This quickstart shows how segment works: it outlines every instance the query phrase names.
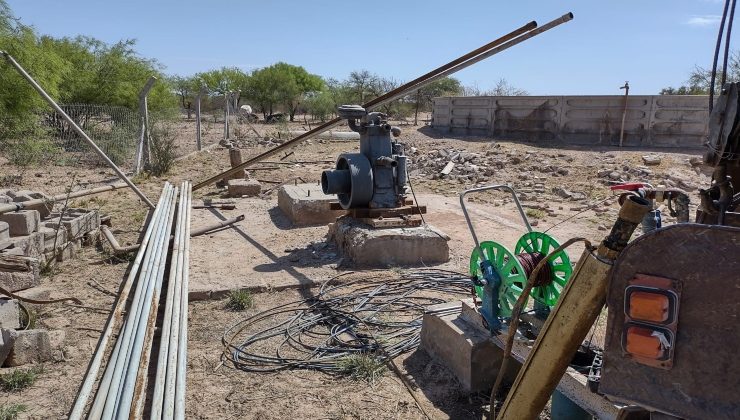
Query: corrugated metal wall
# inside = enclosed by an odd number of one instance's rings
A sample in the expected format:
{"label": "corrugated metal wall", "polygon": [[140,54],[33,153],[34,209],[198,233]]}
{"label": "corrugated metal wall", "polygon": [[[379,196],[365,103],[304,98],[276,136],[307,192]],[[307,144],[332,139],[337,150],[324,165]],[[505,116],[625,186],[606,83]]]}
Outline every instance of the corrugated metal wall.
{"label": "corrugated metal wall", "polygon": [[[624,104],[624,96],[517,96],[495,97],[445,97],[435,98],[431,125],[436,129],[454,134],[473,135],[486,135],[498,138],[559,141],[571,144],[587,144],[618,145]],[[625,125],[624,146],[688,147],[702,147],[706,140],[708,115],[708,96],[645,96],[635,95],[628,98]]]}

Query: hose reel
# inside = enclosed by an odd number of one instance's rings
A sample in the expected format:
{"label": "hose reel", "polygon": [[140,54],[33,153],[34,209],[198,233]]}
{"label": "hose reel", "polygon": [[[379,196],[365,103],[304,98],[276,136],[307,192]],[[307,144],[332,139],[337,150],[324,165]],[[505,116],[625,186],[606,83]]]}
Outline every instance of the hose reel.
{"label": "hose reel", "polygon": [[[475,293],[481,301],[480,312],[492,330],[498,330],[501,325],[500,318],[510,318],[514,305],[520,296],[532,271],[539,262],[561,245],[556,239],[546,233],[533,231],[515,192],[511,187],[503,185],[494,185],[464,191],[460,196],[461,205],[476,246],[471,253],[469,268],[474,284]],[[511,193],[528,232],[520,237],[513,252],[501,244],[493,241],[479,242],[468,213],[464,198],[466,194],[486,190],[504,190]],[[571,276],[572,270],[570,259],[565,251],[560,251],[551,257],[538,275],[530,295],[536,301],[535,306],[553,307]]]}

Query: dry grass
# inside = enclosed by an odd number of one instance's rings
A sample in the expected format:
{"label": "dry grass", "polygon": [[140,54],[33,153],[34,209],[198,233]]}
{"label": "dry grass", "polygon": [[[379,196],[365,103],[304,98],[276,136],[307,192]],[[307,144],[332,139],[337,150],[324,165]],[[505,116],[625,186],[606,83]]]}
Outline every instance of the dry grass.
{"label": "dry grass", "polygon": [[0,386],[4,391],[11,392],[18,392],[32,385],[36,381],[38,374],[43,373],[43,366],[39,366],[28,369],[17,369],[8,374],[0,375]]}

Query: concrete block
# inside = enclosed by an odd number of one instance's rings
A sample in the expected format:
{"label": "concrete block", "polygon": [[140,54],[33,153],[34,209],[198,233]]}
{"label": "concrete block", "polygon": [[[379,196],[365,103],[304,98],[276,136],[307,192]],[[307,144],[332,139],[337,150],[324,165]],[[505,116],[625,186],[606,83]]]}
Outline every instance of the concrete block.
{"label": "concrete block", "polygon": [[44,238],[44,253],[48,253],[53,252],[56,245],[56,249],[63,248],[67,240],[67,231],[65,228],[59,229],[55,229],[45,226],[41,226],[38,231],[38,232],[42,234]]}
{"label": "concrete block", "polygon": [[44,254],[45,244],[44,234],[39,232],[35,232],[29,235],[12,237],[10,239],[13,243],[13,247],[12,249],[16,255],[21,255],[29,257],[39,257]]}
{"label": "concrete block", "polygon": [[[487,392],[492,387],[499,370],[503,357],[503,350],[493,342],[489,331],[469,323],[459,317],[461,301],[431,306],[425,312],[422,323],[420,349],[428,354],[455,375],[466,392]],[[518,363],[510,363],[505,376],[506,381],[513,381],[520,366]]]}
{"label": "concrete block", "polygon": [[254,180],[238,179],[227,180],[228,192],[229,196],[236,197],[249,196],[249,197],[258,195],[261,191],[261,185],[258,181]]}
{"label": "concrete block", "polygon": [[278,191],[278,205],[281,210],[292,222],[295,226],[302,226],[320,224],[325,224],[333,222],[338,218],[346,214],[345,210],[330,210],[330,203],[336,201],[336,196],[332,195],[325,195],[322,190],[320,185],[314,184],[300,184],[296,185],[285,185],[280,187]]}
{"label": "concrete block", "polygon": [[0,214],[0,220],[9,224],[9,230],[11,236],[29,235],[37,230],[39,226],[40,218],[39,212],[36,210],[19,210],[21,211]]}
{"label": "concrete block", "polygon": [[[33,200],[41,199],[48,200],[48,197],[41,193],[27,190],[17,192],[13,194],[13,202],[25,202]],[[24,209],[29,210],[38,210],[41,219],[48,217],[53,207],[53,203],[49,201],[42,203],[28,206],[24,206]]]}
{"label": "concrete block", "polygon": [[10,238],[10,234],[9,225],[7,222],[0,221],[0,241],[4,241]]}
{"label": "concrete block", "polygon": [[11,197],[7,195],[3,194],[0,194],[0,204],[5,204],[12,203],[13,201]]}
{"label": "concrete block", "polygon": [[18,334],[14,329],[10,329],[0,328],[0,366],[2,366],[11,352],[13,348],[18,335]]}
{"label": "concrete block", "polygon": [[20,328],[20,309],[18,301],[14,299],[0,299],[0,328],[11,329],[16,329]]}
{"label": "concrete block", "polygon": [[373,228],[350,217],[341,217],[337,222],[330,225],[328,235],[337,245],[344,258],[348,258],[353,265],[373,267],[411,266],[427,265],[448,262],[449,256],[448,236],[430,225],[407,228],[389,228],[379,229]]}
{"label": "concrete block", "polygon": [[88,210],[84,209],[70,208],[61,217],[60,213],[51,213],[50,220],[45,222],[43,226],[54,229],[57,229],[60,224],[67,230],[67,236],[68,240],[80,238],[87,233],[95,230],[100,227],[100,214],[95,210]]}
{"label": "concrete block", "polygon": [[18,335],[12,350],[8,356],[4,363],[4,367],[12,367],[19,366],[31,363],[45,362],[52,359],[52,354],[49,336],[46,330],[36,330],[23,330],[17,331]]}
{"label": "concrete block", "polygon": [[71,241],[67,242],[63,248],[57,251],[56,256],[56,261],[61,262],[66,261],[73,258],[78,254],[81,249],[81,240]]}
{"label": "concrete block", "polygon": [[26,289],[40,285],[40,264],[39,259],[21,256],[11,256],[3,254],[0,257],[0,287],[12,292]]}

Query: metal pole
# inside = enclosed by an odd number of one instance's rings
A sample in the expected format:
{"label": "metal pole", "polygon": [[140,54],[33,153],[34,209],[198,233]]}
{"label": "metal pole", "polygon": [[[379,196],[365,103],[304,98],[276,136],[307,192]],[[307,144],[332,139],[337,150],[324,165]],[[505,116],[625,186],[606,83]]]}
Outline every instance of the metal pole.
{"label": "metal pole", "polygon": [[621,126],[619,146],[621,147],[623,146],[624,130],[625,123],[627,111],[628,101],[629,85],[627,80],[623,86],[619,88],[625,90],[624,101],[623,113],[622,117]]}
{"label": "metal pole", "polygon": [[115,184],[86,190],[77,191],[67,194],[62,194],[48,198],[36,199],[23,202],[9,203],[0,205],[0,214],[22,210],[22,209],[42,204],[51,204],[68,199],[72,199],[114,190],[122,188],[128,188],[128,185],[124,184]]}
{"label": "metal pole", "polygon": [[105,154],[94,142],[63,110],[43,89],[15,60],[10,54],[4,51],[0,51],[3,56],[32,86],[72,127],[93,149],[120,178],[151,208],[154,208],[154,205],[147,197]]}
{"label": "metal pole", "polygon": [[188,181],[184,193],[187,201],[185,222],[184,244],[184,255],[183,255],[180,302],[179,339],[176,370],[177,370],[175,389],[175,419],[180,420],[185,418],[186,383],[187,361],[187,353],[188,333],[187,329],[188,321],[188,300],[189,278],[189,254],[190,248],[191,226],[190,222],[191,216],[192,184]]}
{"label": "metal pole", "polygon": [[198,151],[202,151],[201,132],[201,100],[203,92],[201,89],[198,94],[196,98],[196,147]]}
{"label": "metal pole", "polygon": [[[543,26],[527,32],[531,28],[529,24],[472,52],[465,55],[422,76],[367,103],[362,107],[369,109],[385,104],[416,90],[437,79],[454,73],[460,70],[542,33],[563,23],[570,21],[573,17],[572,13],[567,13]],[[195,185],[192,189],[196,190],[218,181],[228,175],[232,175],[256,162],[263,160],[327,130],[343,121],[339,118],[335,118],[297,137],[246,161],[239,166],[213,176]],[[499,47],[491,49],[494,45],[499,45]]]}
{"label": "metal pole", "polygon": [[135,162],[134,174],[139,174],[143,167],[147,167],[149,165],[150,153],[149,130],[148,113],[148,103],[147,96],[157,79],[151,75],[139,94],[139,111],[141,124],[140,125],[140,133]]}

